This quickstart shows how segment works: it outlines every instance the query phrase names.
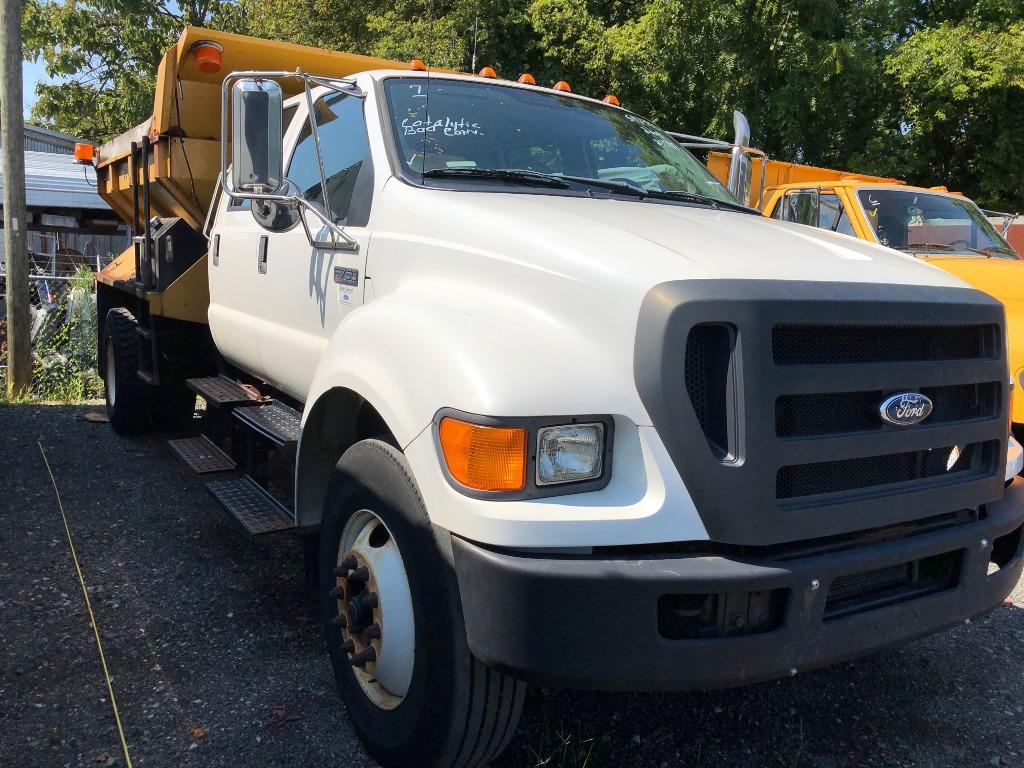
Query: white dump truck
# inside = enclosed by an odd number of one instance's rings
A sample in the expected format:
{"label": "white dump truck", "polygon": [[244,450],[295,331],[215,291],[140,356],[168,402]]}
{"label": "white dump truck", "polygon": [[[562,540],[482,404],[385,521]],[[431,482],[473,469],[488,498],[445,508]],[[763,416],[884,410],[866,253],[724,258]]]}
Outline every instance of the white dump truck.
{"label": "white dump truck", "polygon": [[211,492],[252,534],[289,530],[304,536],[315,565],[327,647],[341,694],[369,752],[387,766],[483,766],[501,752],[514,733],[527,684],[626,690],[707,689],[793,675],[941,630],[999,605],[1020,577],[1024,495],[1020,447],[1008,435],[1009,382],[1002,306],[943,271],[854,238],[765,219],[742,205],[674,138],[626,108],[556,87],[457,73],[188,28],[163,61],[152,120],[94,152],[101,192],[135,229],[135,245],[98,276],[101,363],[112,427],[123,434],[167,427],[189,430],[171,444],[205,478]]}

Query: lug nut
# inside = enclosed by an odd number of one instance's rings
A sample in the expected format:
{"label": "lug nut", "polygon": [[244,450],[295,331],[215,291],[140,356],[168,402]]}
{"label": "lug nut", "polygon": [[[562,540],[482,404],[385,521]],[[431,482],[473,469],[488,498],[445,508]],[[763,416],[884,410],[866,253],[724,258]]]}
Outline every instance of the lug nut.
{"label": "lug nut", "polygon": [[344,600],[345,592],[344,588],[339,586],[335,588],[330,591],[330,596],[335,599]]}
{"label": "lug nut", "polygon": [[373,647],[369,647],[353,655],[350,660],[352,666],[362,667],[369,662],[372,662],[376,660],[376,652]]}
{"label": "lug nut", "polygon": [[369,578],[369,572],[367,566],[362,566],[352,571],[348,577],[350,581],[359,582],[366,582]]}
{"label": "lug nut", "polygon": [[358,564],[357,559],[355,555],[350,555],[342,560],[340,567],[346,570],[352,570],[356,568]]}
{"label": "lug nut", "polygon": [[351,639],[342,641],[341,647],[342,651],[347,654],[352,654],[355,649],[354,643]]}
{"label": "lug nut", "polygon": [[373,592],[368,594],[365,601],[367,605],[371,608],[377,608],[379,605],[379,599],[377,593]]}
{"label": "lug nut", "polygon": [[333,623],[337,626],[342,628],[346,628],[348,623],[346,615],[338,615],[333,619]]}
{"label": "lug nut", "polygon": [[381,628],[379,624],[371,624],[364,632],[364,636],[369,640],[376,639],[380,639],[382,635]]}

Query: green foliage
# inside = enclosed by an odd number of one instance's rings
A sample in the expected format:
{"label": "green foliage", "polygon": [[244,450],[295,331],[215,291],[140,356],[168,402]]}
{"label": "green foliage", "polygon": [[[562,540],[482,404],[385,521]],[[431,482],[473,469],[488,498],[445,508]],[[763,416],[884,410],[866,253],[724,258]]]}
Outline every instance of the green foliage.
{"label": "green foliage", "polygon": [[542,85],[566,79],[576,92],[597,96],[615,92],[625,106],[671,129],[730,138],[732,109],[742,109],[751,121],[755,144],[777,158],[896,176],[922,184],[948,184],[991,206],[1024,209],[1023,153],[1018,129],[1024,122],[1024,1],[1020,0],[596,0],[293,0],[195,0],[188,2],[121,0],[26,0],[26,38],[29,55],[43,57],[56,83],[41,87],[34,117],[62,130],[102,140],[144,119],[149,114],[156,63],[186,20],[264,37],[403,60],[420,57],[432,65],[467,70],[489,65],[508,78],[529,70]]}
{"label": "green foliage", "polygon": [[45,401],[73,402],[102,396],[102,383],[97,374],[97,326],[92,273],[86,268],[80,268],[70,282],[66,295],[57,306],[47,314],[36,336],[33,351],[33,369],[32,396]]}
{"label": "green foliage", "polygon": [[185,25],[224,24],[231,22],[240,27],[233,4],[226,0],[84,0],[61,2],[44,0],[25,0],[23,32],[26,55],[32,60],[44,59],[50,82],[37,85],[31,118],[56,130],[102,142],[145,120],[151,113],[156,70],[163,55]]}

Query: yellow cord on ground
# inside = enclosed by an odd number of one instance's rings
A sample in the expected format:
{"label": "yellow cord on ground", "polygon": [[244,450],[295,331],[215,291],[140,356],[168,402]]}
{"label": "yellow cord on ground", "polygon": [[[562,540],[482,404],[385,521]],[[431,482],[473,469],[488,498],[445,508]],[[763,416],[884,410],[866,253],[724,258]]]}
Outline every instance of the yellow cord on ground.
{"label": "yellow cord on ground", "polygon": [[105,659],[97,623],[91,607],[91,603],[73,542],[69,526],[62,503],[58,487],[41,442],[37,441],[45,465],[53,485],[59,509],[64,525],[74,565],[81,587],[88,614],[94,634],[101,664],[106,683],[115,720],[127,768],[133,768],[113,689],[111,679]]}

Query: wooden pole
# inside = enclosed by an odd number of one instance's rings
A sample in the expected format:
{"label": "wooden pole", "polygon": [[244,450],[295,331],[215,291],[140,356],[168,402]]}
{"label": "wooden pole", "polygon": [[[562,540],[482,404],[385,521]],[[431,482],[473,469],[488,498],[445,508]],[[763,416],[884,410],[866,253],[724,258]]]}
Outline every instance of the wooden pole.
{"label": "wooden pole", "polygon": [[29,290],[27,261],[27,223],[25,192],[22,63],[23,54],[21,33],[22,17],[21,0],[0,0],[0,98],[0,140],[2,146],[4,243],[6,264],[7,358],[6,387],[10,395],[27,395],[31,382],[31,368]]}

